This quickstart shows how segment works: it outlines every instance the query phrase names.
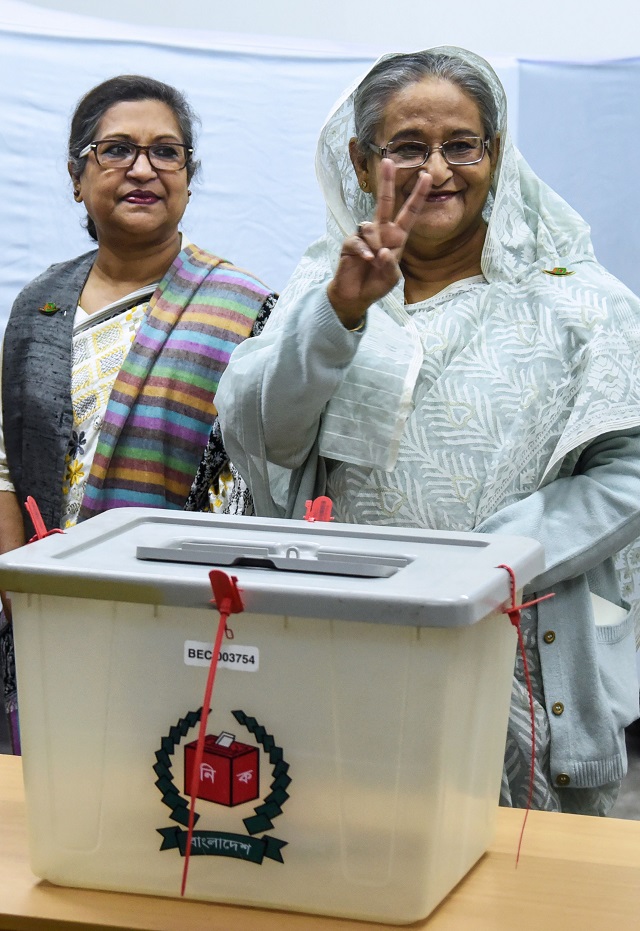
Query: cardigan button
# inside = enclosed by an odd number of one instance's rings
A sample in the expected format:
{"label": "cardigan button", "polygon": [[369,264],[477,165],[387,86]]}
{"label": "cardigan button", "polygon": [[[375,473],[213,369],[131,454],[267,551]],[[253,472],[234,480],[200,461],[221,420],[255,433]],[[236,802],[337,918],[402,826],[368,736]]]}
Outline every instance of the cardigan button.
{"label": "cardigan button", "polygon": [[569,775],[565,773],[559,773],[556,777],[555,781],[558,786],[565,787],[569,785],[571,781]]}
{"label": "cardigan button", "polygon": [[555,641],[556,635],[554,631],[548,630],[543,634],[543,639],[545,643],[550,644]]}
{"label": "cardigan button", "polygon": [[552,712],[555,716],[559,716],[563,714],[564,710],[564,706],[562,702],[555,702],[552,706]]}

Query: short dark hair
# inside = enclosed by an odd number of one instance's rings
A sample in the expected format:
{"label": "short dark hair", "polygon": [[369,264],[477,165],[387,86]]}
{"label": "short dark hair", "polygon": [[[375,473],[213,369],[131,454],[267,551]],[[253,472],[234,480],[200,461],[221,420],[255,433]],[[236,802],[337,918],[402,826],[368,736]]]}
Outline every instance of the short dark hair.
{"label": "short dark hair", "polygon": [[357,140],[361,152],[366,152],[369,144],[375,142],[375,132],[383,117],[385,109],[391,98],[405,87],[429,77],[445,80],[456,85],[477,104],[484,131],[490,141],[495,140],[499,127],[499,113],[492,89],[482,73],[465,60],[443,52],[424,52],[397,55],[384,59],[371,69],[357,89],[354,100],[354,114]]}
{"label": "short dark hair", "polygon": [[[94,140],[99,123],[109,108],[120,102],[155,100],[165,103],[174,113],[179,126],[184,144],[190,148],[195,148],[195,133],[199,120],[183,93],[172,86],[152,78],[138,75],[120,75],[107,80],[88,91],[79,101],[72,116],[68,144],[68,160],[71,173],[75,177],[81,177],[86,165],[86,158],[79,158],[79,153]],[[200,162],[192,157],[187,161],[186,170],[189,183],[199,168]],[[97,242],[97,232],[92,219],[87,216],[87,232]]]}

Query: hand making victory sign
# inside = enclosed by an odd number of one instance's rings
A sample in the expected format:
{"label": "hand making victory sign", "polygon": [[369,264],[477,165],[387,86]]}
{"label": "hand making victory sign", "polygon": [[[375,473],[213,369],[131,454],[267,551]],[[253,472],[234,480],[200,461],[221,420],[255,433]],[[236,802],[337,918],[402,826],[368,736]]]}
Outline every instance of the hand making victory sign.
{"label": "hand making victory sign", "polygon": [[347,329],[359,328],[369,306],[386,295],[401,277],[400,262],[408,237],[431,189],[433,178],[426,172],[421,170],[411,193],[394,218],[396,165],[389,159],[384,158],[380,161],[376,209],[373,221],[360,224],[358,232],[344,240],[337,270],[327,289],[328,298],[340,320]]}

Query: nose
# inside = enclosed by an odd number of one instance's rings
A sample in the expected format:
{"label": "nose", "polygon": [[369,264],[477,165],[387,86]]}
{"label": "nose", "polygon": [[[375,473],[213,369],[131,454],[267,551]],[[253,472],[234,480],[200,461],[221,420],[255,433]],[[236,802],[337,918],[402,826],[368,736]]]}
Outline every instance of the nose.
{"label": "nose", "polygon": [[137,178],[149,178],[155,176],[157,172],[149,160],[149,155],[147,151],[142,150],[137,152],[136,156],[133,163],[127,170],[127,174]]}
{"label": "nose", "polygon": [[433,186],[437,187],[444,183],[453,173],[451,167],[446,161],[440,148],[433,149],[430,153],[425,164],[425,168],[433,178]]}

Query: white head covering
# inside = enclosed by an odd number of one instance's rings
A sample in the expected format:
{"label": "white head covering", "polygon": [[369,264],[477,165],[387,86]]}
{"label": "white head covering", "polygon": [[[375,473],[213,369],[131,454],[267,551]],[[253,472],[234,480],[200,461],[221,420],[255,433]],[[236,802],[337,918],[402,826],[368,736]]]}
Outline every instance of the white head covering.
{"label": "white head covering", "polygon": [[[481,75],[493,94],[498,113],[498,130],[501,136],[501,155],[494,185],[485,211],[489,221],[482,261],[483,273],[490,282],[506,276],[511,281],[517,268],[525,270],[541,257],[549,262],[561,257],[592,255],[588,225],[567,204],[535,175],[514,147],[507,130],[507,103],[504,88],[492,67],[481,57],[463,49],[452,47],[439,47],[427,50],[430,54],[451,56],[469,65]],[[359,222],[373,219],[374,197],[361,191],[349,154],[349,142],[356,134],[354,115],[354,97],[364,75],[348,89],[334,106],[321,132],[316,155],[316,172],[327,206],[327,234],[314,246],[314,263],[320,258],[315,249],[323,242],[331,265],[335,269],[343,238],[353,233]],[[534,228],[529,225],[525,203],[534,207],[543,205]],[[398,56],[385,55],[379,62]]]}

